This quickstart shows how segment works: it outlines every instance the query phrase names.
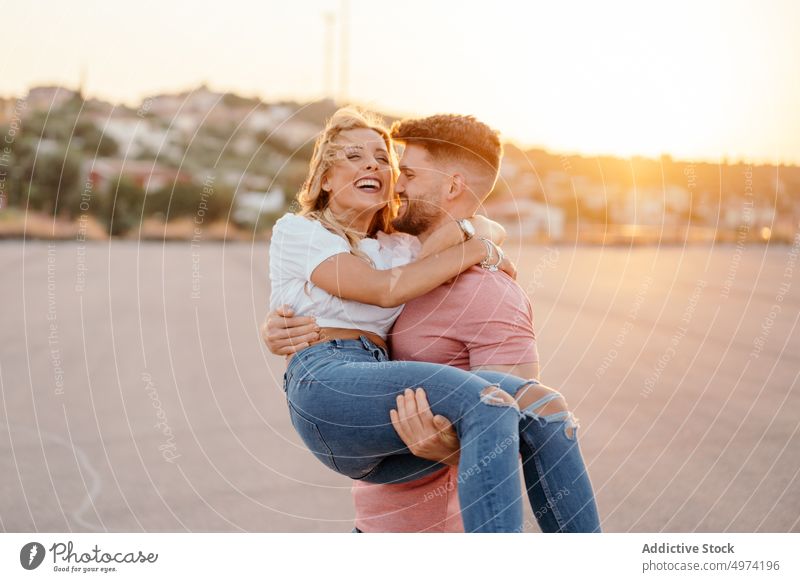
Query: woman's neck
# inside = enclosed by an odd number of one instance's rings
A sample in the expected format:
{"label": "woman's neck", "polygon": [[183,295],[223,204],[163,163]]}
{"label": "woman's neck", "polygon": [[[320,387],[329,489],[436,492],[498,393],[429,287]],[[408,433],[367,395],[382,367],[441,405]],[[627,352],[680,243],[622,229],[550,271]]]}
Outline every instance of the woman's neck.
{"label": "woman's neck", "polygon": [[346,212],[332,212],[334,218],[350,232],[359,238],[367,237],[369,228],[374,218],[375,213],[353,215],[353,213],[345,211]]}

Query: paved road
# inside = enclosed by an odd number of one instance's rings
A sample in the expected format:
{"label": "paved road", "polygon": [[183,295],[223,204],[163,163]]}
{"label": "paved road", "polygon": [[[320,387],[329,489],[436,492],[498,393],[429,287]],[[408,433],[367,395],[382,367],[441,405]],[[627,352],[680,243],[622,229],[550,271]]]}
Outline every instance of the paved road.
{"label": "paved road", "polygon": [[[349,531],[353,513],[348,480],[328,471],[305,451],[289,423],[280,383],[284,362],[263,350],[256,331],[267,309],[267,248],[263,245],[118,242],[87,244],[0,242],[0,394],[0,527],[7,531]],[[582,422],[579,437],[589,465],[605,531],[800,531],[800,391],[797,384],[800,371],[800,262],[793,265],[788,246],[739,248],[728,245],[712,247],[612,248],[526,247],[516,250],[522,284],[533,298],[545,382],[562,389]]]}

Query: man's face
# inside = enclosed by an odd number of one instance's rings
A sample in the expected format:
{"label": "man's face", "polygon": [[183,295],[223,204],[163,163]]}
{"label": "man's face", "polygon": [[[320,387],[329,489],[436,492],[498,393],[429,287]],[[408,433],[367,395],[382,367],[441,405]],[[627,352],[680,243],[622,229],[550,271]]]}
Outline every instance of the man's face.
{"label": "man's face", "polygon": [[450,177],[438,169],[428,152],[422,146],[409,144],[405,148],[400,163],[400,175],[395,186],[395,191],[400,199],[400,206],[397,218],[393,222],[393,226],[398,230],[416,236],[437,225],[445,213],[442,203]]}

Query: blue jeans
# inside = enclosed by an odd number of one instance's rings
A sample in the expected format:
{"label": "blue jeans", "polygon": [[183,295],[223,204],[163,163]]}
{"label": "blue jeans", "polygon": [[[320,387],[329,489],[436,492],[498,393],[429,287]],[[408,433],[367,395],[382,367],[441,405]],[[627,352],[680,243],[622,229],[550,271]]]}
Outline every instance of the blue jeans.
{"label": "blue jeans", "polygon": [[[555,391],[522,409],[519,427],[520,437],[520,449],[524,479],[533,514],[542,532],[555,533],[601,532],[600,523],[593,490],[577,440],[577,427],[570,413],[564,412],[542,415],[535,412],[550,401],[562,395]],[[489,371],[476,371],[475,374],[497,385],[514,397],[524,385],[532,384],[511,375]]]}
{"label": "blue jeans", "polygon": [[[389,410],[396,407],[396,396],[409,387],[424,386],[434,413],[444,415],[452,421],[461,442],[458,490],[465,530],[469,532],[518,531],[523,530],[518,455],[521,450],[532,449],[529,443],[520,441],[521,423],[540,422],[540,426],[549,426],[512,406],[489,405],[481,397],[481,392],[494,384],[508,391],[531,383],[503,374],[489,380],[456,368],[423,362],[390,361],[385,351],[362,335],[359,340],[333,340],[313,345],[293,357],[284,376],[284,385],[292,423],[308,448],[326,466],[348,477],[376,483],[396,483],[414,480],[441,469],[444,465],[413,456],[394,430],[389,419]],[[539,471],[529,469],[524,476],[537,474],[529,487],[531,502],[552,501],[554,495],[565,495],[552,490],[550,482],[539,478]],[[529,459],[523,458],[523,465],[536,466],[534,450],[529,450]]]}

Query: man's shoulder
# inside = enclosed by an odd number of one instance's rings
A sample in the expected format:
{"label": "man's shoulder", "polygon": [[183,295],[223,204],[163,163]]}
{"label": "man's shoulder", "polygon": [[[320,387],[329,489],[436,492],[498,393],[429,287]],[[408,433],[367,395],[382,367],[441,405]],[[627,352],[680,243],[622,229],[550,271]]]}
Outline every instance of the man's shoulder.
{"label": "man's shoulder", "polygon": [[518,294],[525,295],[525,291],[513,278],[503,271],[497,271],[493,272],[475,265],[457,277],[453,284],[454,287],[472,288],[479,287],[483,290],[502,292],[506,293],[510,292]]}

